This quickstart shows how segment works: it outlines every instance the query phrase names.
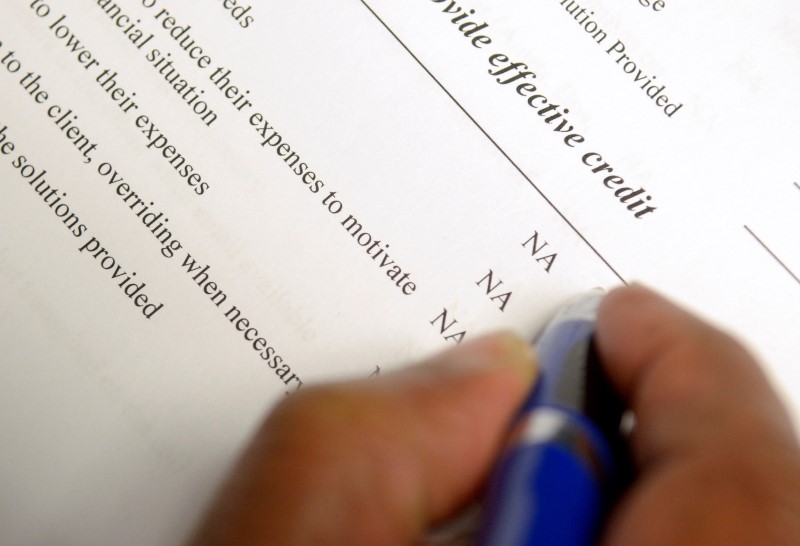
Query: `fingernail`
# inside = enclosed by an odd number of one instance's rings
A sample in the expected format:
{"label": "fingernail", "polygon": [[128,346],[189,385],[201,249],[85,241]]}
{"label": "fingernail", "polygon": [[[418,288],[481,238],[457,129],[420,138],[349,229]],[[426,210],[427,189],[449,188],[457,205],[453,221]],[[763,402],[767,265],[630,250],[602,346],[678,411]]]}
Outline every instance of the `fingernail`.
{"label": "fingernail", "polygon": [[513,333],[509,332],[502,332],[483,336],[472,340],[466,341],[457,347],[447,351],[434,358],[434,365],[449,372],[461,374],[472,373],[492,368],[503,367],[510,368],[520,376],[521,380],[528,382],[532,381],[537,372],[537,360],[530,343]]}

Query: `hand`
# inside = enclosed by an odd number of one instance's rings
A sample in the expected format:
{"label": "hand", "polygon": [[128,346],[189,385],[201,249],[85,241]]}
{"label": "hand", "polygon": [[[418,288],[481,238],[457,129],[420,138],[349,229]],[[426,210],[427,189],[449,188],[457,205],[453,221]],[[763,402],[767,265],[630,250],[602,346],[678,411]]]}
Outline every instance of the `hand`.
{"label": "hand", "polygon": [[702,546],[754,545],[800,545],[800,451],[790,419],[755,361],[737,342],[640,286],[613,292],[604,299],[598,320],[597,338],[599,350],[610,376],[636,415],[637,424],[631,440],[639,477],[616,510],[605,532],[605,546],[662,545]]}
{"label": "hand", "polygon": [[[379,379],[308,388],[282,402],[263,425],[195,538],[196,544],[410,544],[418,541],[428,529],[456,513],[479,494],[499,450],[508,424],[535,378],[535,360],[526,343],[507,333],[478,339],[435,357],[432,361]],[[629,401],[638,419],[632,442],[640,476],[607,525],[604,541],[608,546],[670,545],[800,545],[800,451],[789,419],[753,359],[731,339],[641,287],[613,291],[603,301],[598,322],[598,346],[612,380]]]}

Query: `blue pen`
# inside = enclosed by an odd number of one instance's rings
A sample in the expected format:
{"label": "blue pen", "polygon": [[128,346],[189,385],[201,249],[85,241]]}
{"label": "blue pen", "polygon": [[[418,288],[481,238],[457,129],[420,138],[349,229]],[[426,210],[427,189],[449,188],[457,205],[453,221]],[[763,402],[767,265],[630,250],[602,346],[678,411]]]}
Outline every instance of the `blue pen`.
{"label": "blue pen", "polygon": [[494,470],[487,493],[483,526],[478,543],[487,546],[587,546],[595,543],[604,517],[625,477],[626,459],[620,428],[624,407],[606,380],[597,360],[593,338],[596,313],[604,292],[599,289],[574,300],[560,310],[541,335],[536,344],[540,367],[539,381],[514,422],[508,443]]}

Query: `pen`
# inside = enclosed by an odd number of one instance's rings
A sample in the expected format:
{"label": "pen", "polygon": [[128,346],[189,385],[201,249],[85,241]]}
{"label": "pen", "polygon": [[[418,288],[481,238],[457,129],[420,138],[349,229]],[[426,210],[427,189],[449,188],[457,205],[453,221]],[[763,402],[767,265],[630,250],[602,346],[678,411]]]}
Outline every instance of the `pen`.
{"label": "pen", "polygon": [[598,289],[573,300],[561,309],[543,331],[535,345],[540,364],[539,380],[514,421],[505,450],[498,461],[489,482],[483,522],[478,544],[488,546],[582,546],[594,544],[604,517],[624,481],[627,459],[620,429],[624,406],[614,392],[601,369],[594,346],[595,319],[603,291]]}

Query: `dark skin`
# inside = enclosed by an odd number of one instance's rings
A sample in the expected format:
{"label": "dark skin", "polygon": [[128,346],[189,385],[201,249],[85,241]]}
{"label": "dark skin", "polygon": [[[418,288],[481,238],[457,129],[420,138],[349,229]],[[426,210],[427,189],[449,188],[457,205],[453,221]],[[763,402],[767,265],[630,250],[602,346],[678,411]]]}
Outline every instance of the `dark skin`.
{"label": "dark skin", "polygon": [[[535,358],[525,342],[511,334],[497,334],[466,343],[420,365],[370,381],[345,382],[309,388],[280,403],[260,429],[193,540],[196,545],[305,544],[388,545],[417,543],[426,531],[459,511],[479,494],[502,445],[506,426],[536,378]],[[639,477],[609,519],[603,534],[603,546],[743,546],[752,545],[795,546],[800,544],[800,448],[788,415],[756,362],[736,341],[643,287],[634,286],[610,292],[601,305],[597,327],[598,348],[610,377],[636,414],[637,424],[631,442]]]}

